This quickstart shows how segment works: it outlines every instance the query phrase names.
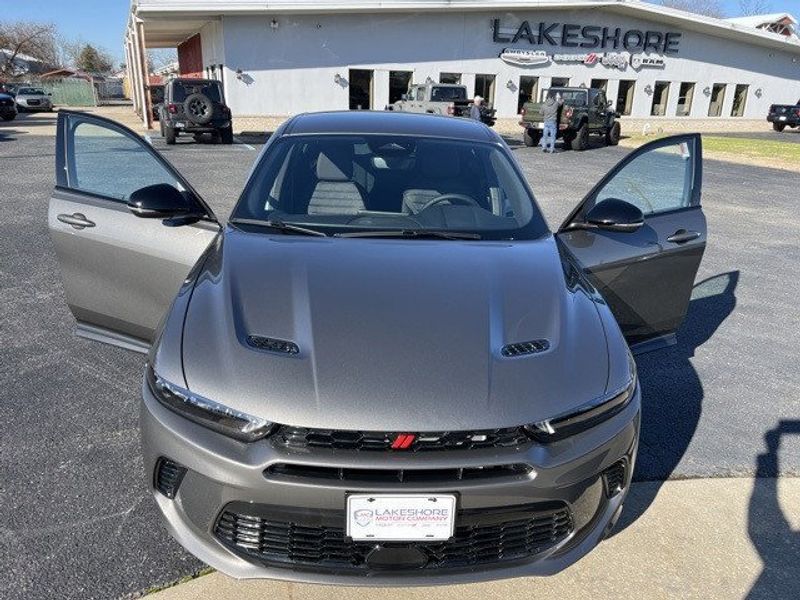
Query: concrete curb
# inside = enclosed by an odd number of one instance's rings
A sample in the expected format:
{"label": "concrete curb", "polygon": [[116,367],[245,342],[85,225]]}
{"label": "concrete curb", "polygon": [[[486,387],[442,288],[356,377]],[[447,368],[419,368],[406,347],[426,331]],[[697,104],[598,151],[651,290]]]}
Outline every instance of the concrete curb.
{"label": "concrete curb", "polygon": [[[517,579],[483,584],[429,588],[407,588],[402,591],[404,600],[426,600],[430,598],[526,600],[533,598],[561,598],[595,600],[608,597],[649,600],[664,598],[701,599],[717,598],[784,599],[800,597],[798,570],[800,563],[800,478],[762,479],[704,479],[634,484],[616,533],[580,562],[558,575],[548,578]],[[382,600],[393,593],[385,588],[342,588],[269,581],[236,581],[217,572],[148,596],[154,600],[263,600],[314,600],[352,598]]]}

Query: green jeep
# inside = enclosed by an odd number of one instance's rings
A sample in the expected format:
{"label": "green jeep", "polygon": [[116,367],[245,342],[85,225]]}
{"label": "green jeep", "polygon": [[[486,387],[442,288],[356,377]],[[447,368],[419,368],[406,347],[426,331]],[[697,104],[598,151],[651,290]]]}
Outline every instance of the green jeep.
{"label": "green jeep", "polygon": [[[565,146],[579,151],[587,149],[590,134],[601,134],[608,145],[617,145],[620,138],[620,124],[616,119],[619,115],[610,108],[612,103],[607,101],[605,93],[602,89],[594,88],[554,87],[542,92],[542,100],[551,92],[559,93],[564,102],[559,111],[559,122],[557,136],[563,139]],[[526,146],[535,146],[540,143],[544,126],[542,115],[543,101],[535,102],[529,101],[523,105],[520,124],[524,129],[523,140]]]}

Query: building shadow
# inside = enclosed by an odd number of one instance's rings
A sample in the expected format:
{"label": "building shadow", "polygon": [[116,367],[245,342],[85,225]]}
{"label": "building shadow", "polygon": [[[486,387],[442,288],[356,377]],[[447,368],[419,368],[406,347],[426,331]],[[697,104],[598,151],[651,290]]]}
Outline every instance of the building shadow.
{"label": "building shadow", "polygon": [[791,435],[800,436],[800,420],[781,420],[776,428],[765,433],[766,452],[757,457],[756,474],[748,508],[748,534],[763,563],[763,570],[747,596],[748,600],[761,600],[779,598],[800,598],[800,530],[794,530],[782,511],[778,497],[779,451],[782,439]]}
{"label": "building shadow", "polygon": [[[713,276],[694,285],[686,319],[677,336],[677,344],[673,347],[635,356],[642,390],[642,425],[640,445],[634,475],[634,481],[662,482],[670,478],[686,451],[695,433],[702,411],[704,393],[702,383],[691,362],[696,350],[710,339],[736,306],[735,293],[740,274],[738,270]],[[660,485],[644,486],[629,497],[615,532],[621,531],[645,512],[657,495]]]}

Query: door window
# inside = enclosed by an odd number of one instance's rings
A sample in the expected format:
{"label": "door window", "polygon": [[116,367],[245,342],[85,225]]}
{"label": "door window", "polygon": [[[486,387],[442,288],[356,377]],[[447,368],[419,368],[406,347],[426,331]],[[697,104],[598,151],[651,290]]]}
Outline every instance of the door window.
{"label": "door window", "polygon": [[183,187],[162,163],[150,152],[141,138],[134,138],[109,126],[100,125],[83,120],[78,116],[70,115],[67,130],[69,151],[67,160],[68,188],[125,202],[132,192],[141,188],[160,183],[169,184],[183,191]]}
{"label": "door window", "polygon": [[595,198],[594,204],[610,198],[620,199],[638,207],[645,216],[685,208],[691,205],[693,194],[693,157],[695,150],[693,141],[683,141],[664,145],[639,155],[625,165],[600,189]]}
{"label": "door window", "polygon": [[495,75],[491,74],[477,74],[475,77],[475,88],[474,95],[480,95],[489,105],[494,102],[495,79]]}

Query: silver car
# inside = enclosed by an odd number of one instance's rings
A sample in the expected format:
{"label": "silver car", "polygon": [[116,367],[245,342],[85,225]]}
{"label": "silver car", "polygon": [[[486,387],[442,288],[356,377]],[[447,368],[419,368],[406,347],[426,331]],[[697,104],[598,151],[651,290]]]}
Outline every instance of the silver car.
{"label": "silver car", "polygon": [[16,103],[19,112],[30,111],[53,111],[53,106],[52,99],[50,94],[39,88],[29,87],[19,87],[16,93]]}
{"label": "silver car", "polygon": [[142,387],[141,432],[147,482],[173,536],[198,558],[234,577],[373,585],[437,584],[556,573],[577,560],[607,536],[619,516],[631,479],[639,440],[640,394],[632,352],[671,344],[685,315],[706,239],[701,193],[701,140],[696,133],[660,139],[631,152],[592,189],[554,234],[549,230],[511,151],[498,135],[480,123],[437,116],[359,111],[299,115],[282,124],[264,147],[228,223],[223,225],[183,177],[141,137],[118,124],[93,115],[62,111],[58,120],[56,187],[50,200],[49,225],[63,273],[67,299],[81,336],[148,353]]}

